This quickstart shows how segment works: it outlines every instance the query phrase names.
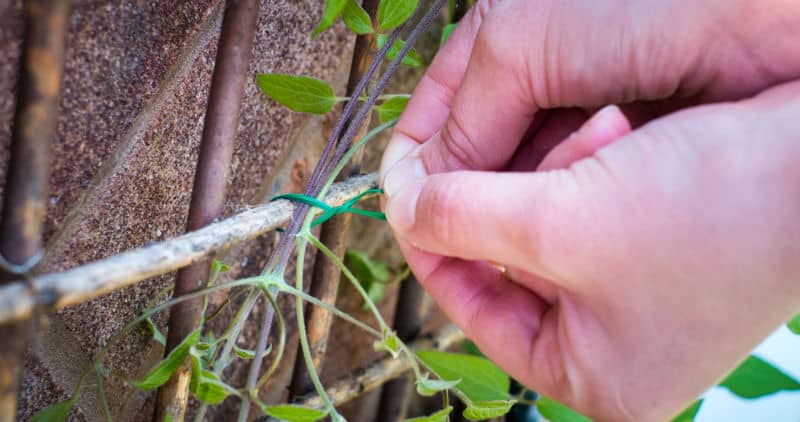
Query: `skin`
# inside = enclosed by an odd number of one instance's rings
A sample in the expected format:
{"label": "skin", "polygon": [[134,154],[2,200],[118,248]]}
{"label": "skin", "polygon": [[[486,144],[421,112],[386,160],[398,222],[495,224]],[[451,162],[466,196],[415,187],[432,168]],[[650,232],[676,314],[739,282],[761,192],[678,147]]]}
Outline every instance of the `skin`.
{"label": "skin", "polygon": [[669,419],[743,359],[753,347],[800,307],[800,81],[800,16],[800,4],[792,0],[745,1],[504,0],[480,2],[464,17],[414,92],[386,150],[381,169],[388,219],[413,272],[448,316],[466,332],[489,357],[521,382],[600,421],[656,421]]}

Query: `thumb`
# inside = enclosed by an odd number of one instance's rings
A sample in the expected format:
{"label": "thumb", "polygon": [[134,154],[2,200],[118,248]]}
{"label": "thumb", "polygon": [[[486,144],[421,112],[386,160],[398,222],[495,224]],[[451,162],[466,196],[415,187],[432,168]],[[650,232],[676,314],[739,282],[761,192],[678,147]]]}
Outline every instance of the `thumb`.
{"label": "thumb", "polygon": [[406,185],[388,200],[386,210],[387,218],[396,233],[402,240],[430,253],[470,260],[488,260],[525,269],[543,276],[551,273],[550,258],[564,254],[581,233],[582,208],[580,192],[584,189],[569,170],[556,170],[551,172],[528,173],[501,173],[470,171],[460,171],[430,175]]}

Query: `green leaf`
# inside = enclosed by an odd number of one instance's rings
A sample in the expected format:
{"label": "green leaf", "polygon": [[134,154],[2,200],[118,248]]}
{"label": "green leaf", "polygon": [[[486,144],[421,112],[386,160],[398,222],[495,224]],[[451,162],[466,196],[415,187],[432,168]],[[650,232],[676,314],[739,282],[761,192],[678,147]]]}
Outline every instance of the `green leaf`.
{"label": "green leaf", "polygon": [[591,422],[591,420],[569,408],[565,405],[554,400],[544,397],[540,397],[535,404],[538,411],[543,417],[552,422]]}
{"label": "green leaf", "polygon": [[782,391],[800,390],[800,383],[787,375],[767,362],[755,356],[751,355],[737,368],[727,377],[723,381],[720,386],[728,388],[732,393],[740,397],[749,399],[756,398]]}
{"label": "green leaf", "polygon": [[422,377],[417,379],[416,384],[416,388],[418,393],[423,396],[432,396],[442,391],[448,390],[456,386],[461,381],[460,379],[451,381],[443,380],[434,380],[428,378],[428,374],[424,374]]}
{"label": "green leaf", "polygon": [[447,422],[449,416],[453,409],[451,405],[428,416],[417,417],[410,419],[406,419],[405,422]]}
{"label": "green leaf", "polygon": [[369,14],[354,0],[348,0],[342,12],[342,17],[345,23],[350,30],[359,35],[369,34],[373,32],[372,23]]}
{"label": "green leaf", "polygon": [[[404,56],[401,63],[413,67],[418,67],[422,65],[422,58],[414,48],[411,48],[405,57]],[[398,38],[389,49],[386,56],[388,59],[392,59],[398,55],[406,42]],[[386,35],[380,34],[377,37],[377,42],[378,48],[382,48],[388,38]]]}
{"label": "green leaf", "polygon": [[217,273],[222,273],[226,272],[230,270],[230,266],[227,264],[223,262],[216,259],[213,259],[211,265],[212,272]]}
{"label": "green leaf", "polygon": [[283,421],[292,422],[315,422],[327,416],[327,413],[321,410],[294,405],[278,405],[268,407],[264,410],[268,415]]}
{"label": "green leaf", "polygon": [[795,334],[800,335],[800,314],[798,314],[791,320],[787,323],[787,328],[792,332]]}
{"label": "green leaf", "polygon": [[318,114],[325,114],[333,108],[337,101],[332,88],[325,82],[316,78],[283,74],[257,74],[257,81],[260,88],[270,98],[294,111]]}
{"label": "green leaf", "polygon": [[373,346],[376,351],[386,351],[390,353],[393,358],[397,358],[400,350],[399,345],[399,339],[394,333],[384,330],[383,335],[383,339],[380,341],[373,342]]}
{"label": "green leaf", "polygon": [[444,45],[451,35],[456,26],[455,22],[450,24],[446,25],[442,28],[442,33],[439,46],[440,48]]}
{"label": "green leaf", "polygon": [[[376,303],[380,302],[385,297],[386,291],[386,284],[381,282],[372,282],[367,289],[367,294],[371,302]],[[365,302],[362,306],[362,310],[369,310],[369,305]]]}
{"label": "green leaf", "polygon": [[[255,356],[255,351],[253,350],[245,349],[241,348],[237,345],[234,345],[234,351],[236,355],[243,359],[253,359]],[[268,354],[269,352],[268,351],[264,354]]]}
{"label": "green leaf", "polygon": [[78,398],[77,394],[69,399],[47,407],[42,409],[33,415],[29,422],[58,422],[65,421],[68,417]]}
{"label": "green leaf", "polygon": [[360,280],[387,282],[390,276],[387,263],[383,261],[376,261],[371,259],[366,253],[358,251],[347,251],[345,255],[345,264],[356,277]]}
{"label": "green leaf", "polygon": [[672,422],[693,422],[703,402],[703,399],[699,399],[694,402],[673,419]]}
{"label": "green leaf", "polygon": [[485,358],[485,356],[475,344],[471,341],[465,341],[462,345],[462,350],[467,354],[480,357]]}
{"label": "green leaf", "polygon": [[424,364],[440,378],[444,380],[462,380],[454,389],[461,393],[469,402],[496,401],[509,400],[510,378],[499,368],[490,361],[476,356],[427,350],[417,352],[417,355]]}
{"label": "green leaf", "polygon": [[325,0],[323,14],[321,19],[317,26],[312,33],[312,37],[317,35],[330,27],[336,19],[343,11],[347,4],[347,0]]}
{"label": "green leaf", "polygon": [[377,12],[378,28],[383,31],[394,29],[404,23],[414,12],[417,7],[419,0],[381,0]]}
{"label": "green leaf", "polygon": [[164,346],[166,345],[166,339],[165,337],[154,323],[151,318],[147,317],[145,320],[146,325],[151,333],[153,340],[154,340]]}
{"label": "green leaf", "polygon": [[511,408],[517,401],[512,400],[495,400],[491,401],[482,401],[466,403],[466,408],[463,413],[464,417],[469,420],[482,420],[495,418],[504,415],[509,412]]}
{"label": "green leaf", "polygon": [[221,403],[224,399],[230,395],[240,395],[233,387],[219,380],[218,376],[212,372],[207,370],[203,370],[191,392],[201,401],[208,404],[216,404]]}
{"label": "green leaf", "polygon": [[390,98],[382,103],[382,104],[376,107],[381,123],[383,123],[398,118],[404,110],[409,100],[410,96],[408,95],[399,95]]}
{"label": "green leaf", "polygon": [[145,391],[157,388],[166,383],[174,372],[184,361],[189,354],[191,348],[196,344],[200,337],[200,330],[198,329],[190,334],[174,349],[170,352],[166,358],[153,368],[140,380],[134,383],[137,387]]}

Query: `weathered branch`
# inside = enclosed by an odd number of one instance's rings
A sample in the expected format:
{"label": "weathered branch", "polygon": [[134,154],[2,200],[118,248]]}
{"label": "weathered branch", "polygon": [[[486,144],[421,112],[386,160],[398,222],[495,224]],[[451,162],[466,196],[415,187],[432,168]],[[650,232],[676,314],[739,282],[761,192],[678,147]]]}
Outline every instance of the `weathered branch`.
{"label": "weathered branch", "polygon": [[[33,278],[29,286],[20,281],[0,287],[0,322],[22,319],[30,315],[35,306],[40,305],[57,309],[92,299],[152,277],[171,272],[206,258],[215,252],[253,238],[280,227],[288,222],[294,206],[288,201],[282,200],[250,209],[199,230],[152,245],[132,250],[59,273],[46,274]],[[376,187],[377,175],[371,174],[352,178],[336,185],[326,197],[326,202],[337,206],[368,189]]]}
{"label": "weathered branch", "polygon": [[[332,384],[327,390],[328,394],[337,406],[356,398],[390,380],[400,376],[411,368],[407,359],[401,358],[396,359],[389,357],[372,364],[363,369]],[[466,339],[464,333],[454,325],[449,323],[428,337],[424,337],[408,345],[412,351],[431,349],[445,350]],[[304,406],[322,408],[323,404],[319,397],[314,395],[297,403]],[[257,420],[263,422],[273,421],[267,417],[263,417]]]}

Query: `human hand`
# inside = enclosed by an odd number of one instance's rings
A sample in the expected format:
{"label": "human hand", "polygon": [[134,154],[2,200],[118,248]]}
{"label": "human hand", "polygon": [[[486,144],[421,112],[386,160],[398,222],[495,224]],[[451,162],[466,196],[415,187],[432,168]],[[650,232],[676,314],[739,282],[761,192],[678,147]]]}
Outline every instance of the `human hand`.
{"label": "human hand", "polygon": [[[706,106],[663,117],[631,133],[627,119],[615,108],[606,109],[586,124],[584,110],[564,109],[533,115],[540,107],[574,105],[589,107],[612,101],[618,93],[637,92],[635,99],[658,99],[638,75],[607,81],[601,76],[591,90],[544,104],[515,84],[530,75],[514,76],[510,65],[492,77],[469,76],[488,65],[474,49],[468,74],[460,81],[474,33],[469,24],[460,24],[454,37],[437,58],[409,104],[384,159],[383,175],[392,169],[384,185],[390,198],[386,211],[411,268],[444,310],[491,358],[524,383],[600,420],[658,420],[666,418],[712,383],[799,306],[797,246],[790,243],[800,232],[796,223],[798,174],[791,159],[799,153],[790,133],[797,108],[798,85],[785,87],[741,103]],[[692,100],[677,97],[624,107],[637,125],[686,104],[739,98],[781,81],[774,72],[723,83],[736,75],[719,76],[726,61],[705,84],[688,82],[697,77],[698,68],[672,74],[674,87],[695,87],[684,93]],[[446,172],[461,169],[490,170],[533,170],[547,149],[582,124],[583,128],[547,155],[537,173]],[[501,263],[508,269],[505,276],[485,261]],[[449,117],[443,131],[419,148]],[[580,79],[566,71],[564,86]],[[435,79],[449,69],[451,79]],[[411,149],[411,157],[394,164]],[[575,53],[584,62],[589,53]]]}

